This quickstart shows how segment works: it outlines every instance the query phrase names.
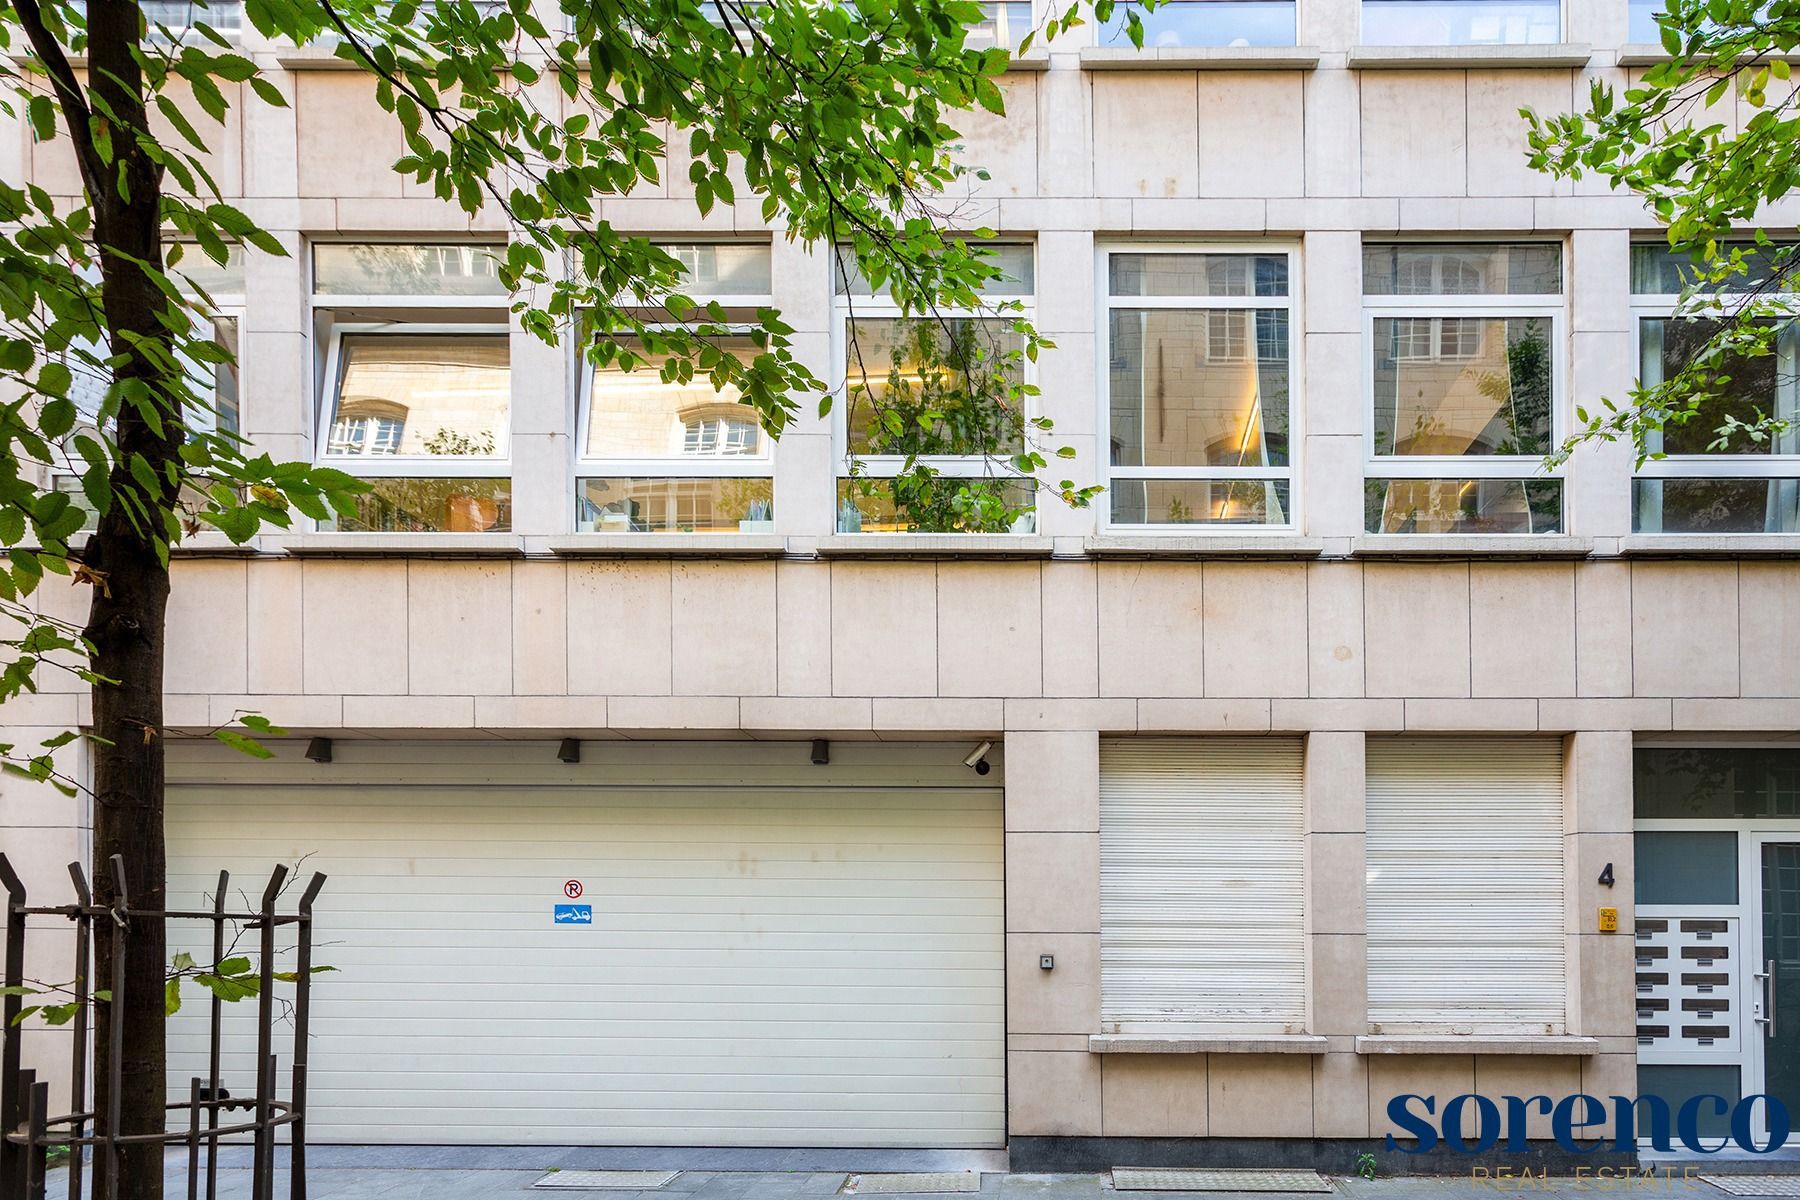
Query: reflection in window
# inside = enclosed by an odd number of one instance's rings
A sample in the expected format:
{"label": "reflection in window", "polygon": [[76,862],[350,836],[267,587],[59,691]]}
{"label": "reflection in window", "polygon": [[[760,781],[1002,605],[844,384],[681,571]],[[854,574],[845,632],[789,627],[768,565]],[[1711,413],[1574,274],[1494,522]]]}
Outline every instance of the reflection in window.
{"label": "reflection in window", "polygon": [[1552,243],[1371,243],[1363,249],[1364,292],[1369,296],[1405,296],[1554,295],[1561,291],[1560,248]]}
{"label": "reflection in window", "polygon": [[1029,0],[985,0],[981,5],[983,19],[969,26],[965,39],[965,46],[970,49],[985,49],[993,47],[1016,51],[1032,26],[1032,5]]}
{"label": "reflection in window", "polygon": [[391,456],[504,457],[510,397],[508,337],[503,334],[345,334],[341,339],[339,379],[327,453],[352,457]]}
{"label": "reflection in window", "polygon": [[1290,46],[1296,43],[1295,4],[1288,0],[1168,0],[1147,11],[1142,5],[1120,2],[1098,32],[1099,45],[1129,47],[1128,14],[1136,10],[1144,30],[1144,48]]}
{"label": "reflection in window", "polygon": [[428,478],[412,477],[379,477],[365,480],[373,490],[356,496],[354,515],[320,523],[321,529],[342,532],[394,532],[501,533],[511,531],[510,479],[486,477]]}
{"label": "reflection in window", "polygon": [[991,456],[1017,453],[1024,444],[1024,417],[1008,390],[1020,380],[1022,340],[1008,320],[973,317],[926,319],[897,317],[858,319],[850,324],[846,353],[846,407],[850,451],[858,456]]}
{"label": "reflection in window", "polygon": [[616,533],[773,533],[773,490],[770,478],[612,477],[582,479],[579,486],[578,527],[583,532]]}
{"label": "reflection in window", "polygon": [[[736,389],[718,390],[705,373],[665,379],[665,371],[672,371],[669,354],[646,352],[640,339],[621,338],[621,348],[646,360],[632,370],[622,370],[615,364],[592,368],[582,457],[603,460],[650,459],[704,455],[758,456],[767,450],[755,410],[736,401]],[[715,346],[746,362],[760,352],[751,337],[716,338]]]}
{"label": "reflection in window", "polygon": [[[1007,476],[977,477],[942,474],[938,475],[860,476],[839,481],[837,532],[842,533],[885,532],[998,532],[1031,533],[1035,527],[1033,480]],[[1006,514],[1017,514],[1007,526]]]}
{"label": "reflection in window", "polygon": [[1551,534],[1562,532],[1562,482],[1555,479],[1368,479],[1365,484],[1365,531],[1375,534]]}
{"label": "reflection in window", "polygon": [[1673,476],[1634,479],[1634,531],[1642,533],[1699,534],[1761,533],[1800,533],[1800,479],[1749,476],[1720,478]]}
{"label": "reflection in window", "polygon": [[[1756,455],[1800,453],[1800,434],[1791,428],[1760,442],[1739,432],[1715,450],[1714,445],[1729,416],[1753,425],[1765,415],[1791,421],[1800,416],[1800,365],[1800,327],[1788,322],[1778,331],[1772,355],[1726,357],[1717,368],[1719,374],[1690,416],[1669,423],[1652,435],[1646,449],[1673,455],[1723,454]],[[1678,374],[1724,326],[1724,322],[1703,318],[1647,318],[1640,320],[1640,382],[1651,388]]]}
{"label": "reflection in window", "polygon": [[1169,480],[1114,480],[1110,487],[1112,523],[1122,525],[1267,525],[1284,523],[1289,507],[1289,482],[1285,480]]}
{"label": "reflection in window", "polygon": [[364,416],[341,417],[333,426],[328,445],[328,454],[392,455],[398,452],[404,421],[403,417]]}
{"label": "reflection in window", "polygon": [[1376,455],[1542,455],[1550,450],[1552,385],[1551,328],[1549,318],[1381,318],[1375,320],[1374,404],[1375,410],[1374,451]]}
{"label": "reflection in window", "polygon": [[1432,46],[1550,44],[1561,40],[1561,20],[1558,0],[1362,0],[1362,44],[1369,46]]}
{"label": "reflection in window", "polygon": [[414,296],[473,296],[504,297],[508,293],[498,277],[497,266],[504,247],[478,243],[417,244],[413,243],[319,243],[313,246],[314,292],[323,295]]}

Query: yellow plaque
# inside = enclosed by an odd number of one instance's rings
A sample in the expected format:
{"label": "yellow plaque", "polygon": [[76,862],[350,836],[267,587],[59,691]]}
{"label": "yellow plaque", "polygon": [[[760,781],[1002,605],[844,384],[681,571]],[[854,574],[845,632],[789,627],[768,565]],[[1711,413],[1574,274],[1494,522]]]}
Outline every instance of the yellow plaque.
{"label": "yellow plaque", "polygon": [[1598,930],[1609,933],[1618,931],[1618,909],[1614,907],[1601,907],[1598,911]]}

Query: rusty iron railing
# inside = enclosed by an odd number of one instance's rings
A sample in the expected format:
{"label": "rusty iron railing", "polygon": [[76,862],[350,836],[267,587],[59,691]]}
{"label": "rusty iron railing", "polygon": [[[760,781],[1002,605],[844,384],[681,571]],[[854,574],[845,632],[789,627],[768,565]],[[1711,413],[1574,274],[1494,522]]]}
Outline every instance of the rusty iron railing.
{"label": "rusty iron railing", "polygon": [[[326,877],[313,873],[292,914],[275,911],[288,871],[284,865],[274,869],[255,912],[228,911],[229,874],[221,870],[211,911],[152,911],[132,908],[122,858],[111,858],[115,904],[96,905],[80,864],[69,864],[75,903],[33,907],[12,864],[0,853],[0,886],[5,892],[4,996],[0,996],[0,1200],[44,1200],[51,1151],[67,1151],[68,1200],[118,1195],[119,1147],[148,1144],[185,1148],[187,1200],[216,1200],[220,1140],[248,1136],[252,1145],[252,1200],[274,1200],[276,1130],[289,1130],[289,1200],[306,1200],[305,1114],[313,905]],[[119,1134],[123,1023],[106,1020],[108,1004],[90,994],[91,960],[96,922],[111,922],[113,1004],[124,979],[132,919],[210,922],[214,964],[226,955],[228,924],[259,935],[254,1093],[233,1098],[220,1073],[224,1002],[215,992],[210,1002],[207,1076],[190,1078],[187,1097],[166,1104],[170,1120],[163,1132]],[[22,1066],[21,1043],[27,919],[57,917],[71,921],[75,935],[69,1113],[50,1114],[50,1084]],[[294,985],[291,1013],[291,1086],[287,1098],[277,1097],[275,983],[276,929],[296,926]],[[108,1036],[111,1104],[103,1114],[88,1107],[90,1038]]]}

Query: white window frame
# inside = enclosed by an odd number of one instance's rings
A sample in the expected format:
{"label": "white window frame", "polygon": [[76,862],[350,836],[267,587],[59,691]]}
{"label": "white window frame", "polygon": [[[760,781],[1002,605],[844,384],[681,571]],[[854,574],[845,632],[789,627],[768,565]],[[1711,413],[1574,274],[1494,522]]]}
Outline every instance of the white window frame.
{"label": "white window frame", "polygon": [[[314,462],[366,478],[466,478],[511,477],[511,401],[496,441],[496,454],[489,456],[453,455],[336,455],[329,453],[331,428],[334,424],[341,378],[344,336],[491,335],[510,336],[508,323],[336,322],[331,331],[323,384],[319,391]],[[389,297],[384,303],[391,307],[399,306]]]}
{"label": "white window frame", "polygon": [[[1305,436],[1304,332],[1299,321],[1304,311],[1299,243],[1290,241],[1265,242],[1109,242],[1097,246],[1095,281],[1099,306],[1095,333],[1097,418],[1096,461],[1103,491],[1096,505],[1100,531],[1137,534],[1263,536],[1291,536],[1302,529],[1303,473],[1300,458]],[[1288,466],[1282,467],[1151,466],[1116,468],[1111,464],[1110,317],[1113,308],[1223,309],[1280,310],[1288,312]],[[1231,296],[1113,296],[1110,290],[1109,259],[1114,253],[1171,254],[1286,255],[1288,262],[1288,294],[1283,297]],[[1287,520],[1278,524],[1200,523],[1113,523],[1111,498],[1114,476],[1132,481],[1288,481]],[[1254,364],[1259,348],[1252,328],[1248,350]]]}
{"label": "white window frame", "polygon": [[[1700,479],[1800,479],[1800,451],[1787,454],[1690,454],[1647,460],[1633,470],[1631,494],[1633,534],[1638,536],[1659,537],[1685,535],[1636,530],[1637,480]],[[1633,378],[1641,385],[1643,362],[1643,320],[1675,317],[1682,297],[1678,294],[1637,292],[1633,287],[1630,297],[1630,339]],[[1712,532],[1704,536],[1752,539],[1791,535],[1776,531]],[[1778,300],[1793,307],[1796,321],[1800,321],[1800,292],[1778,293]],[[1790,373],[1800,374],[1800,361],[1795,361]],[[1652,440],[1660,444],[1661,433],[1657,431]],[[1700,312],[1689,315],[1704,318],[1709,314]],[[1633,241],[1634,250],[1643,241]]]}
{"label": "white window frame", "polygon": [[[888,320],[909,319],[889,294],[849,295],[843,290],[837,256],[849,251],[833,250],[831,285],[833,308],[831,328],[834,469],[832,506],[836,512],[838,484],[851,477],[848,420],[850,379],[849,330],[851,320]],[[991,479],[1016,481],[1038,501],[1034,477],[1017,473],[1006,454],[921,456],[916,460],[945,478]],[[1034,319],[1038,281],[1037,245],[1035,239],[995,238],[990,245],[1030,246],[1033,257],[1032,291],[1027,294],[994,296],[995,304],[1019,303],[1020,311],[998,315],[971,309],[943,309],[936,315],[948,319]],[[871,479],[898,477],[907,462],[906,456],[856,454],[860,477]],[[1023,403],[1023,434],[1028,443],[1033,431],[1029,422],[1039,415],[1037,397],[1025,396]],[[1028,385],[1037,383],[1037,364],[1027,358],[1021,362],[1021,380]]]}
{"label": "white window frame", "polygon": [[[1533,243],[1557,246],[1562,290],[1542,295],[1491,293],[1476,295],[1369,294],[1361,279],[1363,348],[1361,364],[1364,432],[1364,474],[1367,479],[1530,480],[1563,480],[1562,529],[1569,527],[1571,497],[1564,470],[1545,471],[1541,455],[1376,455],[1375,378],[1376,324],[1379,319],[1474,317],[1484,319],[1549,318],[1552,386],[1550,448],[1558,446],[1568,434],[1570,394],[1568,383],[1568,265],[1565,244],[1559,239],[1494,236],[1477,239],[1463,237],[1452,244],[1434,240],[1368,238],[1367,244],[1458,245],[1482,244],[1509,245]],[[1441,327],[1434,323],[1433,332],[1442,361],[1469,361],[1461,357],[1443,359]]]}

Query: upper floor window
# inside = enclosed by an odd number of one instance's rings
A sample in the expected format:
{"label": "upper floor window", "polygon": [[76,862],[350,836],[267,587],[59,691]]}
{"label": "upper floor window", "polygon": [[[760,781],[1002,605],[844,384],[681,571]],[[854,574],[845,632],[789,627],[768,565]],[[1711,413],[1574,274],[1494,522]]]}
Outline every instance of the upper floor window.
{"label": "upper floor window", "polygon": [[1557,445],[1563,305],[1560,248],[1552,243],[1462,244],[1424,243],[1370,243],[1364,249],[1365,328],[1369,354],[1370,435],[1367,464],[1366,530],[1378,533],[1546,533],[1562,529],[1562,481],[1543,474],[1539,463]]}
{"label": "upper floor window", "polygon": [[1128,22],[1130,13],[1136,12],[1143,28],[1145,48],[1291,46],[1296,42],[1296,8],[1292,0],[1166,0],[1150,10],[1126,0],[1116,5],[1109,19],[1101,25],[1098,34],[1099,45],[1129,46]]}
{"label": "upper floor window", "polygon": [[1285,250],[1135,248],[1112,249],[1103,254],[1108,421],[1110,522],[1116,525],[1153,526],[1228,525],[1291,526],[1291,251]]}
{"label": "upper floor window", "polygon": [[[203,39],[196,28],[202,24],[228,39],[240,35],[242,23],[242,6],[239,0],[141,0],[139,6],[145,22],[147,35],[153,41],[191,41],[198,43]],[[88,6],[86,0],[74,0],[73,7],[85,17]]]}
{"label": "upper floor window", "polygon": [[[1002,277],[989,283],[985,298],[997,302],[993,310],[904,313],[883,289],[875,289],[856,272],[848,250],[838,253],[838,341],[843,381],[835,430],[843,468],[838,490],[838,531],[1029,532],[1034,525],[1034,480],[1016,474],[1008,459],[1026,446],[1029,418],[1019,388],[1030,380],[1016,321],[1028,313],[1035,277],[1033,246],[997,243],[991,249]],[[999,311],[999,304],[1018,304],[1018,311]]]}
{"label": "upper floor window", "polygon": [[[1649,433],[1644,449],[1648,457],[1634,480],[1634,530],[1646,533],[1800,533],[1800,432],[1790,426],[1757,439],[1741,428],[1768,419],[1800,421],[1800,324],[1775,314],[1767,320],[1774,334],[1769,354],[1727,355],[1717,366],[1693,410]],[[1660,243],[1633,246],[1632,285],[1640,385],[1650,389],[1678,376],[1724,327],[1730,311],[1700,294],[1682,312],[1682,297],[1696,278],[1688,260]],[[1766,288],[1770,275],[1767,257],[1748,246],[1750,269],[1725,284],[1718,297]],[[1762,292],[1758,303],[1777,309],[1800,303],[1800,295]]]}
{"label": "upper floor window", "polygon": [[[773,532],[772,448],[755,409],[739,401],[735,388],[717,388],[708,374],[631,334],[608,339],[635,362],[625,370],[614,357],[601,365],[582,355],[583,396],[578,470],[577,527],[585,532]],[[667,243],[660,247],[681,263],[685,294],[700,302],[719,302],[736,333],[711,340],[714,349],[747,363],[762,351],[750,334],[757,308],[771,304],[771,247],[767,242]],[[660,327],[651,319],[651,336]]]}
{"label": "upper floor window", "polygon": [[335,523],[345,531],[450,532],[504,532],[510,529],[510,344],[506,294],[494,269],[497,246],[471,243],[317,243],[313,248],[314,320],[324,354],[318,436],[319,460],[366,479],[374,489],[359,498],[357,513]]}
{"label": "upper floor window", "polygon": [[1559,0],[1362,0],[1362,44],[1370,46],[1415,46],[1510,45],[1557,43],[1561,38],[1561,16]]}

